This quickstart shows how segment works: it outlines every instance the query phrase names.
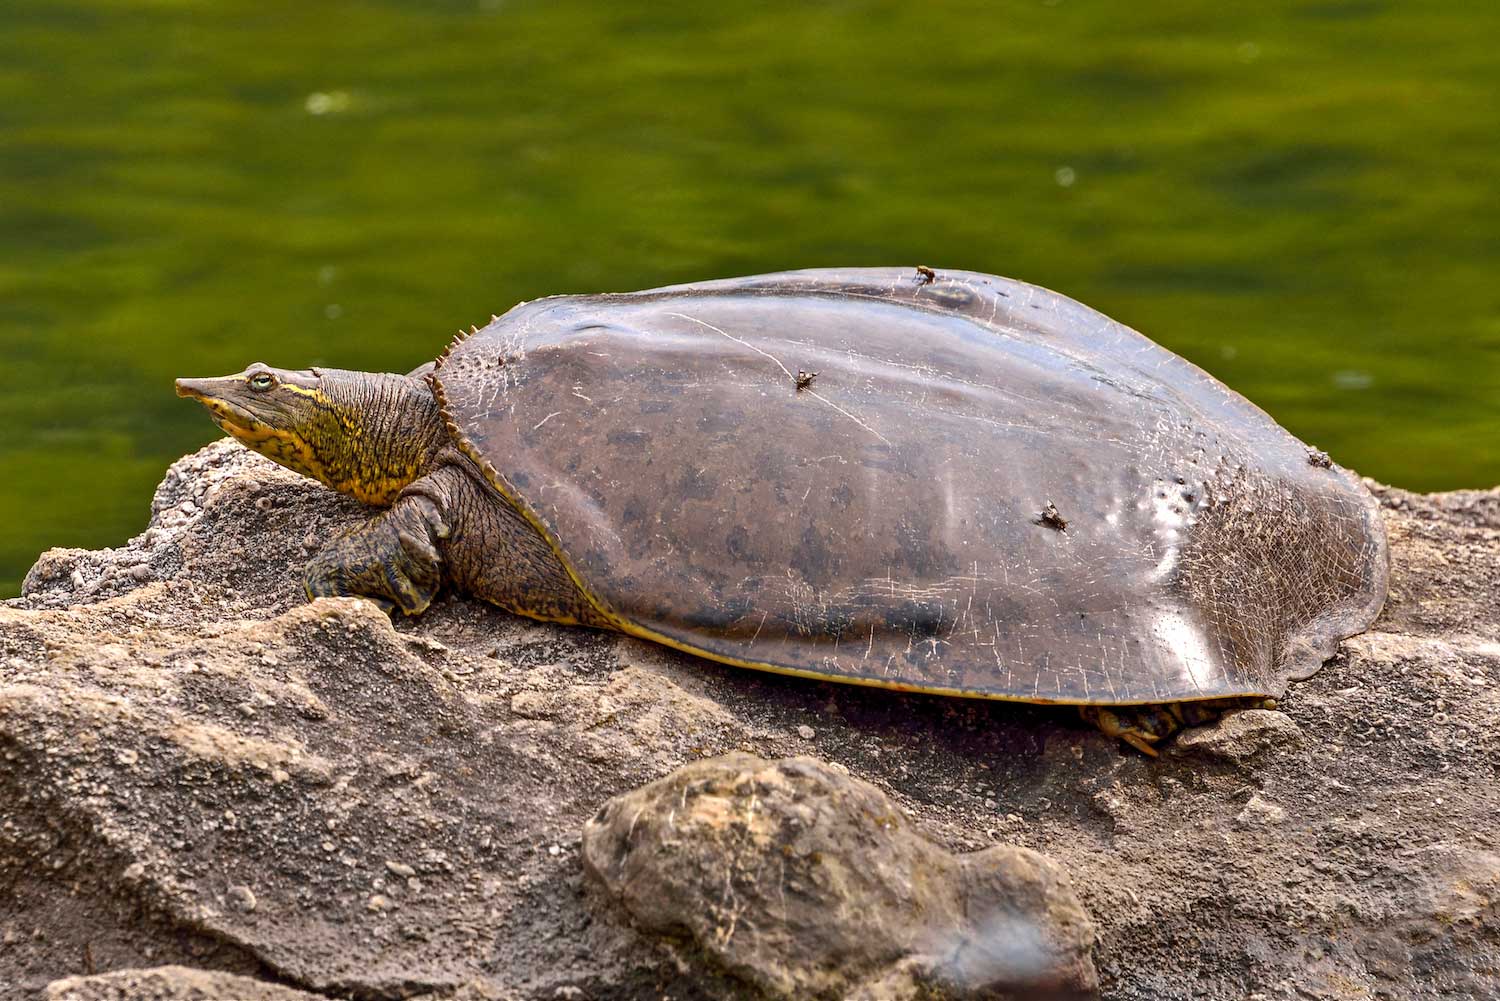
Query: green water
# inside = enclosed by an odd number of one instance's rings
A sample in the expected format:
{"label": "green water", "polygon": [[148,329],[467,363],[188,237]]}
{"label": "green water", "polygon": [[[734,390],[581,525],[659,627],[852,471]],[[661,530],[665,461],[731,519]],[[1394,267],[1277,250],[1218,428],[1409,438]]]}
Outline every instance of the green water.
{"label": "green water", "polygon": [[615,290],[792,267],[923,263],[1001,273],[1063,290],[1142,330],[1220,376],[1340,462],[1399,485],[1429,490],[1500,483],[1500,115],[1500,5],[1452,2],[1022,3],[837,2],[772,4],[523,2],[283,3],[267,0],[6,0],[0,7],[0,455],[0,594],[16,593],[22,572],[45,546],[117,544],[144,525],[151,490],[169,461],[217,435],[199,409],[172,396],[173,376],[229,373],[252,361],[404,370],[436,353],[452,331],[525,299],[556,292]]}

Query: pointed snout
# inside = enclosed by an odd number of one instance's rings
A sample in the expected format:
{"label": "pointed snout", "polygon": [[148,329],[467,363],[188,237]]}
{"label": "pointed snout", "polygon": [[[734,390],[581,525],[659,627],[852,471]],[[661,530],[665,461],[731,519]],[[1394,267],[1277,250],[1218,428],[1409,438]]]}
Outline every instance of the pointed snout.
{"label": "pointed snout", "polygon": [[202,401],[213,400],[242,400],[246,386],[245,375],[241,374],[209,378],[184,378],[175,380],[176,394],[180,397]]}
{"label": "pointed snout", "polygon": [[251,428],[261,419],[242,376],[226,376],[214,378],[184,378],[175,381],[176,394],[180,397],[194,400],[203,406],[209,413],[211,419],[222,428],[234,433],[235,428]]}
{"label": "pointed snout", "polygon": [[175,381],[176,395],[183,398],[200,399],[214,394],[214,384],[223,380],[209,379],[194,379],[180,378]]}

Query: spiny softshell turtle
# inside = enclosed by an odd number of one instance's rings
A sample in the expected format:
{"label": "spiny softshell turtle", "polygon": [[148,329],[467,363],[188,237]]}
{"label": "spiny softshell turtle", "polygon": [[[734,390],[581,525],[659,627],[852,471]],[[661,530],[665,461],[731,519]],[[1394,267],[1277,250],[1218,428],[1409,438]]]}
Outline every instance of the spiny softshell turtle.
{"label": "spiny softshell turtle", "polygon": [[409,376],[255,366],[228,378],[178,381],[178,393],[200,400],[225,431],[278,462],[387,511],[324,548],[305,571],[309,595],[363,595],[413,615],[428,607],[443,581],[525,616],[620,630],[733,665],[911,691],[1080,706],[1101,728],[1146,750],[1173,730],[1225,706],[1261,703],[1318,669],[1341,638],[1363,631],[1382,607],[1389,562],[1378,506],[1364,486],[1202,370],[1111,319],[1051,291],[994,276],[922,268],[798,271],[620,294],[552,297],[522,304],[454,342],[435,363]]}

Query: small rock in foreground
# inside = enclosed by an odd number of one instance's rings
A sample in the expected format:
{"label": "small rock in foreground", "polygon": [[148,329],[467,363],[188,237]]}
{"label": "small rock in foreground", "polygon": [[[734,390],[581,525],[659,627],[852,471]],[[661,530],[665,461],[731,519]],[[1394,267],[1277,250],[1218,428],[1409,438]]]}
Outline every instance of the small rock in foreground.
{"label": "small rock in foreground", "polygon": [[1246,761],[1268,751],[1299,749],[1306,743],[1302,731],[1292,719],[1280,711],[1261,709],[1249,709],[1226,713],[1212,724],[1185,730],[1176,741],[1180,753],[1196,753],[1238,762]]}
{"label": "small rock in foreground", "polygon": [[1000,846],[955,856],[916,833],[907,817],[879,789],[812,758],[793,758],[774,762],[738,752],[688,765],[658,781],[611,800],[585,828],[582,851],[587,870],[644,930],[687,935],[728,970],[778,998],[852,998],[989,997],[1002,990],[1094,991],[1097,981],[1091,957],[1095,930],[1062,867],[1042,854],[1015,846]]}

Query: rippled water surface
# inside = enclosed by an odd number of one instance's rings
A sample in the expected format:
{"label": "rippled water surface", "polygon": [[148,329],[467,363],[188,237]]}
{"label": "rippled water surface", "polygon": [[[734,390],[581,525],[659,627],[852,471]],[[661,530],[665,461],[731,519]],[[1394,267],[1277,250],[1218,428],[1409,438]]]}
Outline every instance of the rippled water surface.
{"label": "rippled water surface", "polygon": [[1048,285],[1104,310],[1207,368],[1344,464],[1405,487],[1432,489],[1500,483],[1500,128],[1500,5],[1451,2],[1198,4],[844,2],[774,4],[502,2],[307,3],[159,0],[6,0],[0,11],[0,573],[6,595],[42,547],[118,543],[144,525],[151,490],[170,460],[217,435],[199,409],[172,396],[171,377],[232,372],[253,361],[405,370],[436,353],[454,329],[544,293],[615,290],[801,266],[922,263],[994,272]]}

